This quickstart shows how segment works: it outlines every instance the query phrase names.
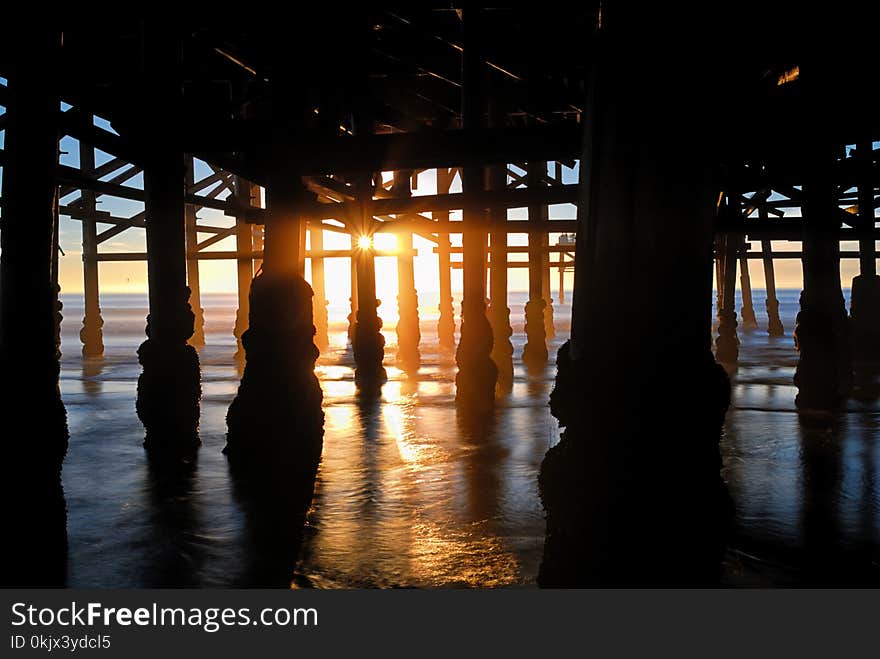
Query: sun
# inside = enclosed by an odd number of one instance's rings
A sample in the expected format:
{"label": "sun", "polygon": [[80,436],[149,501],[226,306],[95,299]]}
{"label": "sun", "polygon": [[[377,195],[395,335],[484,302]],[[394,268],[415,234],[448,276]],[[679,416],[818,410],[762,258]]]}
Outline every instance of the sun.
{"label": "sun", "polygon": [[357,240],[357,244],[358,248],[365,250],[371,248],[373,244],[371,237],[367,235],[361,235]]}

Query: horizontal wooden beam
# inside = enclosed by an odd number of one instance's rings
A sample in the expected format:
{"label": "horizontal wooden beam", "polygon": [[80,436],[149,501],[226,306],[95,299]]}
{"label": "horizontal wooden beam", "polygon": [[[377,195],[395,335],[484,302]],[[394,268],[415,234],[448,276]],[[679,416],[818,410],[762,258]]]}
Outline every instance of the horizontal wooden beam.
{"label": "horizontal wooden beam", "polygon": [[[574,265],[574,260],[549,260],[548,266],[552,268],[573,269]],[[508,269],[524,268],[528,268],[530,265],[528,261],[508,261],[506,265]],[[461,269],[463,265],[462,261],[451,261],[450,266],[454,269]],[[488,263],[489,267],[491,267],[491,259]]]}
{"label": "horizontal wooden beam", "polygon": [[65,112],[59,112],[59,126],[63,134],[68,135],[133,164],[143,165],[142,155],[138,146],[122,137],[94,125],[91,115],[87,115],[74,108]]}
{"label": "horizontal wooden beam", "polygon": [[[78,169],[63,165],[57,165],[57,181],[61,184],[67,184],[75,188],[92,190],[100,194],[137,201],[144,202],[145,195],[143,190],[110,182],[99,181],[82,175]],[[260,220],[264,211],[258,208],[237,204],[234,199],[218,200],[210,197],[191,194],[186,194],[184,198],[186,203],[205,208],[210,208],[222,211],[228,216],[233,217],[240,215],[250,217],[254,221]]]}
{"label": "horizontal wooden beam", "polygon": [[[224,251],[208,251],[188,252],[186,259],[191,260],[250,260],[263,258],[263,250],[246,252]],[[147,261],[147,252],[105,252],[97,254],[94,258],[83,256],[84,261],[112,262],[137,261]],[[304,258],[351,258],[354,250],[348,249],[340,249],[338,250],[329,250],[313,253],[309,250],[305,251]],[[398,250],[374,250],[374,257],[397,257],[405,253]],[[408,253],[412,256],[418,256],[418,251],[414,249]]]}
{"label": "horizontal wooden beam", "polygon": [[[754,219],[738,222],[721,221],[716,224],[715,231],[720,234],[745,235],[753,239],[760,239],[801,241],[809,228],[801,218],[782,218],[769,220]],[[850,227],[839,227],[828,230],[827,234],[840,240],[857,240],[865,235],[863,230]],[[874,229],[873,234],[876,239],[880,239],[880,229]]]}
{"label": "horizontal wooden beam", "polygon": [[[95,179],[99,179],[124,167],[129,167],[131,164],[118,158],[114,158],[109,161],[99,166],[91,173],[91,177]],[[75,186],[62,186],[58,194],[62,198],[80,189]]]}
{"label": "horizontal wooden beam", "polygon": [[[537,250],[545,253],[561,253],[573,256],[576,247],[573,245],[552,245],[541,248]],[[500,247],[507,253],[529,253],[536,248],[525,245],[508,245]],[[463,253],[463,248],[459,246],[452,246],[446,249],[450,253]],[[486,252],[488,253],[496,248],[491,248],[487,247]],[[438,253],[438,248],[434,248],[432,252]]]}
{"label": "horizontal wooden beam", "polygon": [[[801,259],[804,254],[800,251],[793,251],[789,252],[781,251],[772,251],[769,256],[774,260]],[[840,259],[858,259],[860,256],[858,251],[851,250],[839,251]],[[766,255],[760,252],[748,252],[739,256],[749,259],[763,259]]]}

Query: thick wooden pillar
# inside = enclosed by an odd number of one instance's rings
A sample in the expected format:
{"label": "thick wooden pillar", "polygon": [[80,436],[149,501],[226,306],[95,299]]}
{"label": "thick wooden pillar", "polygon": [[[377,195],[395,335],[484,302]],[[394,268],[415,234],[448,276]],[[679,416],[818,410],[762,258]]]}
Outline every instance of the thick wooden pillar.
{"label": "thick wooden pillar", "polygon": [[5,134],[0,241],[0,374],[0,434],[3,438],[0,471],[5,504],[0,511],[0,521],[7,537],[0,577],[5,588],[64,587],[66,573],[66,511],[60,476],[68,438],[65,409],[59,391],[59,362],[57,350],[57,289],[53,281],[53,245],[57,227],[57,202],[55,173],[58,157],[58,115],[60,101],[56,78],[60,55],[61,35],[48,16],[43,22],[18,21],[1,31],[4,45],[12,55],[5,63]]}
{"label": "thick wooden pillar", "polygon": [[144,30],[144,91],[141,134],[149,148],[145,150],[144,179],[149,305],[146,333],[148,338],[137,350],[143,370],[138,382],[137,412],[146,429],[145,447],[157,455],[187,454],[198,446],[199,401],[201,393],[198,355],[192,346],[186,344],[194,332],[194,315],[190,307],[186,270],[186,206],[184,202],[186,171],[178,127],[182,102],[180,72],[180,42],[174,26],[156,21],[147,23]]}
{"label": "thick wooden pillar", "polygon": [[[716,359],[723,364],[734,365],[738,362],[739,342],[737,334],[737,317],[735,305],[735,286],[737,266],[738,242],[738,237],[730,234],[717,236],[716,243],[716,248],[720,256],[719,306],[717,315],[718,321],[718,335],[716,339]],[[736,196],[732,195],[728,197],[728,213],[738,213],[737,206],[729,206],[736,203],[731,198]]]}
{"label": "thick wooden pillar", "polygon": [[350,342],[353,342],[355,330],[357,322],[358,298],[358,286],[357,269],[355,253],[356,247],[356,237],[352,234],[351,239],[352,243],[351,248],[351,254],[349,263],[350,269],[350,312],[347,317],[348,323],[348,337]]}
{"label": "thick wooden pillar", "polygon": [[739,242],[740,254],[739,258],[740,274],[740,281],[742,301],[741,313],[742,323],[742,327],[744,331],[751,331],[757,329],[758,326],[754,310],[748,261],[745,245],[745,241],[742,237]]}
{"label": "thick wooden pillar", "polygon": [[[765,306],[767,311],[768,321],[768,334],[772,337],[779,337],[784,336],[784,328],[779,315],[779,302],[776,296],[776,288],[774,266],[772,254],[772,244],[770,240],[762,240],[762,257],[765,276],[766,297]],[[759,217],[766,221],[768,214],[765,206],[759,210]]]}
{"label": "thick wooden pillar", "polygon": [[798,408],[828,410],[841,405],[848,394],[851,378],[849,330],[840,280],[837,205],[833,171],[835,159],[833,152],[820,138],[805,157],[807,172],[803,188],[804,202],[802,208],[805,227],[803,247],[803,261],[804,283],[794,334],[795,344],[800,354],[794,381],[799,390],[795,400]]}
{"label": "thick wooden pillar", "polygon": [[880,370],[880,278],[877,274],[874,230],[876,218],[874,190],[875,186],[873,171],[875,160],[872,142],[867,140],[858,143],[855,155],[858,169],[858,189],[860,274],[853,279],[851,293],[850,321],[852,330],[854,369],[859,380],[867,379]]}
{"label": "thick wooden pillar", "polygon": [[242,337],[246,358],[244,373],[236,396],[227,415],[227,444],[224,451],[237,468],[243,468],[259,477],[285,477],[295,484],[299,473],[313,476],[321,453],[323,432],[322,391],[313,369],[319,352],[313,341],[315,331],[312,315],[312,290],[300,271],[302,248],[300,227],[306,220],[301,210],[303,204],[314,202],[314,196],[305,189],[297,173],[279,165],[273,181],[266,191],[267,205],[262,269],[251,284],[249,307],[249,325]]}
{"label": "thick wooden pillar", "polygon": [[269,219],[264,227],[265,237],[262,269],[265,274],[281,277],[302,277],[300,266],[302,249],[300,231],[304,219],[299,208],[301,200],[307,195],[294,173],[279,179],[266,193],[267,199],[267,214]]}
{"label": "thick wooden pillar", "polygon": [[[565,291],[564,280],[565,268],[559,266],[558,271],[559,280],[558,293],[558,302],[561,306],[565,304]],[[560,260],[562,260],[564,255],[560,252]]]}
{"label": "thick wooden pillar", "polygon": [[[252,242],[254,253],[262,253],[264,249],[264,243],[265,227],[262,225],[252,225]],[[263,259],[261,257],[253,259],[253,269],[254,273],[259,272],[262,268]],[[258,186],[253,186],[255,190]],[[254,198],[256,200],[256,192]]]}
{"label": "thick wooden pillar", "polygon": [[[59,363],[56,345],[57,323],[57,290],[53,281],[54,239],[57,221],[55,171],[58,155],[57,113],[60,102],[55,78],[60,35],[47,28],[44,32],[28,34],[19,57],[13,58],[8,76],[5,150],[6,162],[3,173],[3,213],[0,239],[0,364],[5,375],[0,381],[0,399],[4,424],[27,418],[29,426],[28,436],[15,438],[11,432],[4,447],[13,453],[5,457],[4,462],[16,467],[15,453],[21,448],[22,459],[35,464],[24,464],[21,468],[44,466],[51,470],[59,468],[67,446],[64,408],[58,392]],[[45,424],[47,432],[44,436],[37,431]]]}
{"label": "thick wooden pillar", "polygon": [[[458,370],[456,378],[456,403],[461,411],[485,413],[486,408],[494,403],[497,374],[497,368],[491,357],[493,345],[492,329],[486,316],[486,269],[487,233],[484,228],[485,209],[467,200],[463,209],[463,292],[461,333],[456,355]],[[465,130],[482,126],[485,109],[485,68],[481,49],[483,9],[469,7],[462,11],[464,46],[462,57],[462,126]],[[484,172],[481,167],[469,166],[462,169],[462,185],[465,195],[482,191],[484,187]]]}
{"label": "thick wooden pillar", "polygon": [[[236,225],[236,250],[238,255],[236,263],[237,303],[236,318],[233,333],[236,339],[236,359],[243,360],[244,354],[241,339],[248,326],[250,288],[254,273],[252,253],[254,249],[253,242],[253,227],[247,221],[244,215],[235,217]],[[237,202],[243,206],[253,205],[255,188],[250,182],[237,175],[234,179],[235,198]]]}
{"label": "thick wooden pillar", "polygon": [[[528,235],[529,248],[528,252],[529,298],[525,308],[525,329],[527,340],[523,350],[523,361],[528,367],[541,368],[546,364],[548,357],[546,342],[545,309],[547,304],[544,295],[544,255],[547,245],[547,236],[545,232],[547,217],[547,207],[543,205],[533,205],[528,207],[528,219],[530,231]],[[527,167],[528,187],[541,187],[546,173],[546,162],[528,162]]]}
{"label": "thick wooden pillar", "polygon": [[[507,235],[506,228],[507,212],[505,208],[494,207],[489,210],[491,226],[489,251],[490,257],[490,305],[488,311],[489,320],[492,328],[493,342],[491,357],[498,369],[498,388],[502,391],[509,391],[513,383],[513,348],[510,338],[512,333],[508,300]],[[507,166],[494,166],[487,169],[487,187],[491,190],[502,190],[506,188],[507,176]]]}
{"label": "thick wooden pillar", "polygon": [[319,221],[315,221],[310,228],[311,274],[313,294],[313,315],[316,329],[315,342],[320,351],[326,350],[329,344],[328,329],[329,325],[327,305],[328,301],[326,296],[325,263],[323,256],[315,256],[322,254],[324,250],[324,230]]}
{"label": "thick wooden pillar", "polygon": [[543,271],[542,276],[542,295],[545,302],[544,315],[545,335],[547,339],[551,339],[556,336],[554,316],[553,301],[551,290],[551,279],[550,254],[547,248],[549,245],[549,234],[543,234],[544,240],[544,248],[542,256]]}
{"label": "thick wooden pillar", "polygon": [[360,392],[369,395],[378,395],[381,391],[381,387],[387,380],[387,375],[383,365],[385,339],[381,333],[382,321],[378,314],[379,301],[376,295],[375,268],[375,250],[372,240],[372,216],[366,207],[373,197],[372,176],[359,176],[356,182],[357,197],[361,204],[360,215],[351,222],[356,228],[356,235],[353,239],[354,247],[354,261],[357,277],[357,292],[358,304],[352,345],[355,361],[355,382]]}
{"label": "thick wooden pillar", "polygon": [[[97,256],[98,252],[97,233],[97,223],[93,217],[84,217],[82,221],[84,315],[80,338],[82,345],[82,353],[84,357],[97,357],[103,355],[104,349],[102,333],[103,321],[101,314],[99,295],[99,276]],[[93,176],[95,166],[94,147],[81,140],[80,145],[80,168],[83,176],[89,178]],[[96,212],[96,196],[94,190],[81,190],[82,208],[86,215]]]}
{"label": "thick wooden pillar", "polygon": [[[397,359],[405,372],[410,373],[417,373],[420,363],[419,343],[421,338],[419,325],[418,296],[415,284],[415,277],[413,257],[413,235],[407,232],[397,235],[399,253],[397,257],[398,275],[398,319],[397,328],[398,346]],[[393,194],[397,197],[409,196],[411,192],[411,183],[412,171],[395,171],[394,176]]]}
{"label": "thick wooden pillar", "polygon": [[[447,232],[438,232],[438,259],[439,273],[438,277],[439,291],[439,301],[438,340],[441,347],[450,350],[455,350],[455,325],[451,281],[450,237]],[[448,193],[454,177],[454,169],[441,168],[436,170],[437,184],[437,194],[443,194]],[[449,222],[449,211],[439,211],[432,214],[434,218],[441,222]]]}
{"label": "thick wooden pillar", "polygon": [[[189,303],[194,315],[194,324],[193,333],[189,340],[190,344],[196,347],[205,346],[204,321],[204,310],[201,306],[198,247],[197,222],[195,207],[189,203],[185,207],[185,237],[187,256],[186,266],[187,278],[187,283],[190,289]],[[185,159],[186,167],[185,181],[187,191],[194,185],[194,158],[189,154]]]}
{"label": "thick wooden pillar", "polygon": [[[547,586],[718,583],[728,502],[720,474],[719,437],[730,390],[726,374],[712,358],[708,318],[711,312],[711,252],[715,199],[706,163],[713,162],[713,137],[725,125],[723,87],[716,84],[719,61],[693,57],[694,52],[707,52],[711,35],[692,30],[659,6],[642,13],[610,3],[603,5],[601,27],[595,38],[601,51],[589,59],[598,65],[584,114],[585,137],[580,181],[572,339],[559,350],[556,385],[550,407],[565,428],[561,441],[547,452],[540,473],[541,494],[547,514],[547,537],[538,583]],[[670,281],[676,288],[676,322],[658,333],[648,329],[652,320],[668,316]],[[652,53],[650,67],[663,76],[646,76],[633,86],[630,72],[646,51]],[[675,516],[656,516],[655,510],[676,510]],[[664,99],[647,110],[645,99]],[[659,440],[667,431],[674,440]],[[645,540],[663,537],[661,544]]]}
{"label": "thick wooden pillar", "polygon": [[54,327],[56,356],[59,361],[62,357],[61,344],[61,325],[63,318],[62,312],[63,306],[59,296],[61,291],[59,270],[60,266],[60,215],[59,211],[60,189],[56,185],[55,190],[55,199],[53,205],[53,231],[51,253],[51,289],[54,295],[55,319]]}

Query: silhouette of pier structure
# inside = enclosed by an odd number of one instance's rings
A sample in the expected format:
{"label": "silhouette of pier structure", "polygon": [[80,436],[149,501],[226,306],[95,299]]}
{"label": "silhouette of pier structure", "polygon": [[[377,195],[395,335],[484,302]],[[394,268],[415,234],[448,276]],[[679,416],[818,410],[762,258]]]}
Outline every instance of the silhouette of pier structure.
{"label": "silhouette of pier structure", "polygon": [[[419,369],[418,295],[413,272],[413,235],[433,242],[439,263],[439,342],[457,354],[456,400],[460,410],[483,414],[513,381],[506,272],[528,268],[524,363],[543,368],[554,327],[550,274],[573,272],[572,336],[560,353],[552,409],[567,431],[546,459],[540,483],[548,513],[548,548],[541,580],[547,584],[712,580],[726,507],[716,446],[730,390],[720,363],[735,364],[737,357],[736,275],[741,272],[743,330],[758,327],[747,263],[763,260],[768,333],[782,336],[772,263],[781,257],[802,259],[805,281],[797,327],[799,407],[832,409],[848,396],[853,378],[870,379],[880,360],[880,280],[875,270],[878,117],[865,104],[836,103],[830,90],[847,89],[869,99],[868,39],[856,37],[818,61],[796,29],[780,40],[773,31],[783,18],[771,15],[758,28],[735,16],[721,29],[705,15],[679,22],[655,8],[638,21],[617,3],[571,8],[486,9],[467,3],[408,10],[297,8],[258,25],[216,16],[200,20],[98,18],[4,28],[0,56],[3,189],[0,354],[6,379],[0,399],[7,411],[33,400],[52,400],[59,429],[64,416],[58,389],[58,217],[81,222],[85,308],[81,336],[85,358],[103,354],[99,275],[102,262],[146,260],[150,305],[136,405],[152,455],[191,459],[198,442],[200,379],[197,347],[205,343],[198,271],[206,259],[235,261],[239,308],[234,332],[246,363],[239,393],[229,410],[227,455],[240,469],[313,476],[322,448],[321,390],[313,366],[327,339],[325,258],[350,258],[353,287],[350,335],[356,362],[355,381],[364,395],[377,395],[384,381],[384,342],[377,310],[374,258],[387,254],[398,258],[398,362],[411,374]],[[683,516],[649,574],[636,566],[639,541],[621,519],[643,519],[646,492]],[[20,457],[26,474],[59,467],[66,442],[40,447],[28,442]],[[840,258],[860,259],[849,312],[844,307],[839,271]],[[647,440],[651,427],[676,426],[681,446],[661,454]],[[124,232],[144,231],[146,251],[123,252],[101,249]],[[79,166],[59,164],[58,139],[67,135],[79,141]],[[451,269],[462,268],[463,300],[456,345]],[[714,257],[718,292],[718,332],[714,356],[709,326]],[[111,197],[144,206],[126,217],[102,208]],[[377,232],[397,235],[398,251],[378,252],[371,239]],[[436,194],[420,195],[413,185],[427,171],[437,180]],[[348,235],[350,249],[324,249],[328,232]],[[767,47],[737,48],[743,29],[766,40]],[[800,242],[800,251],[776,251],[775,241]],[[566,203],[577,209],[561,218],[549,208]],[[527,246],[510,245],[509,234],[528,234]],[[226,221],[199,219],[203,210],[219,211]],[[711,520],[700,538],[688,524]],[[823,112],[821,122],[806,117],[805,107]],[[526,209],[526,219],[514,219],[509,209]],[[682,309],[669,310],[674,288]]]}

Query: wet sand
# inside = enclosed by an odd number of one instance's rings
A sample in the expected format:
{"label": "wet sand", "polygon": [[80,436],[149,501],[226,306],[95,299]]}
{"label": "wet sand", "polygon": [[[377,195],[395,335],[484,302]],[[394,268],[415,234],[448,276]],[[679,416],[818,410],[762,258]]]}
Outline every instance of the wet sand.
{"label": "wet sand", "polygon": [[[528,376],[519,360],[523,347],[521,294],[512,296],[516,379],[511,394],[499,402],[486,432],[476,433],[458,421],[454,405],[454,360],[437,348],[435,305],[422,298],[422,369],[414,380],[394,368],[395,336],[392,324],[385,328],[388,381],[380,402],[362,402],[355,394],[352,356],[346,344],[344,309],[331,309],[331,346],[318,363],[326,414],[324,452],[293,583],[300,586],[354,587],[532,586],[543,549],[544,519],[537,488],[537,473],[544,453],[560,436],[546,403],[555,370],[552,361],[542,373]],[[143,430],[133,410],[139,368],[134,351],[142,339],[146,302],[143,296],[103,296],[106,357],[83,362],[78,345],[81,298],[64,296],[62,392],[68,410],[71,439],[63,474],[69,533],[68,585],[78,587],[247,586],[260,556],[249,538],[247,517],[235,496],[224,455],[226,412],[241,375],[233,359],[234,296],[204,295],[208,346],[201,350],[203,386],[200,432],[202,443],[196,470],[174,488],[163,487],[149,467],[142,448]],[[877,490],[878,401],[852,401],[845,412],[831,418],[805,418],[795,412],[792,378],[797,358],[791,337],[798,291],[779,291],[786,337],[771,340],[763,329],[741,336],[741,362],[734,376],[734,398],[722,440],[724,473],[738,510],[724,580],[730,585],[847,584],[877,583],[880,538],[880,497]],[[559,336],[551,342],[551,357],[566,336],[569,307],[556,305]],[[754,292],[760,324],[763,294]],[[670,432],[658,430],[658,441],[669,441]],[[280,529],[296,520],[274,519]]]}

